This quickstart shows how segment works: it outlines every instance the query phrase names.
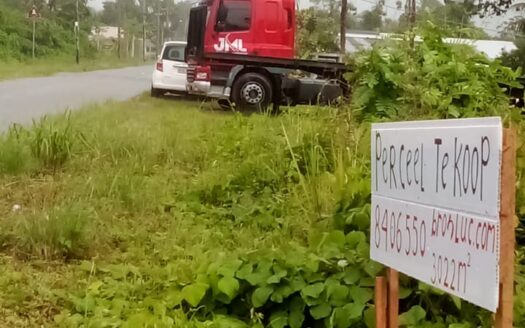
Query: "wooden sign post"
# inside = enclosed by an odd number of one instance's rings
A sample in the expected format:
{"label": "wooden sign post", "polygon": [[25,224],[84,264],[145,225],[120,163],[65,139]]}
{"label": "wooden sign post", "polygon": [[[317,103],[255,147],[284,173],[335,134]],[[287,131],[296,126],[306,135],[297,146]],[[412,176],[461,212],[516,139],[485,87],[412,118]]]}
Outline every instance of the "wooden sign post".
{"label": "wooden sign post", "polygon": [[388,312],[388,299],[387,282],[385,278],[386,277],[378,276],[375,282],[375,296],[374,298],[376,314],[376,328],[388,328],[387,310]]}
{"label": "wooden sign post", "polygon": [[515,227],[514,225],[515,211],[515,195],[516,173],[516,131],[511,129],[505,129],[503,137],[502,167],[501,174],[501,184],[500,237],[500,293],[498,310],[495,319],[495,328],[511,328],[513,324],[513,300],[514,276]]}
{"label": "wooden sign post", "polygon": [[381,328],[397,328],[399,311],[399,283],[398,270],[421,281],[494,312],[496,328],[512,328],[513,316],[513,288],[515,233],[514,228],[516,149],[516,132],[509,129],[502,130],[500,118],[471,119],[375,124],[372,128],[372,187],[371,258],[387,265],[387,276],[376,278],[375,302],[376,306],[376,327]]}
{"label": "wooden sign post", "polygon": [[387,268],[387,277],[381,277],[383,276],[376,277],[375,288],[375,296],[376,322],[376,328],[397,328],[399,325],[398,321],[399,309],[399,283],[398,272],[391,268]]}

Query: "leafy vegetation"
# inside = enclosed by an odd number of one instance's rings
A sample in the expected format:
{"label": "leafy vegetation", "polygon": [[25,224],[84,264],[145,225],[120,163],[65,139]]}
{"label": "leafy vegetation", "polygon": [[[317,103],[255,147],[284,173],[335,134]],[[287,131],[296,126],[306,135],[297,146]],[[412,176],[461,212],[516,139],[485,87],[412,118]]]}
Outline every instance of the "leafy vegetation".
{"label": "leafy vegetation", "polygon": [[[47,6],[43,2],[36,7],[41,16],[36,23],[35,43],[39,46],[35,47],[35,56],[42,57],[58,56],[67,53],[73,54],[75,47],[74,36],[72,25],[75,15],[75,1],[65,0],[57,3],[56,7]],[[27,16],[33,2],[14,1],[0,2],[0,61],[13,60],[22,60],[32,57],[32,25]],[[87,36],[91,28],[91,23],[85,0],[80,0],[79,15],[85,18],[80,26],[83,53],[92,54],[92,50],[87,40]]]}
{"label": "leafy vegetation", "polygon": [[[515,73],[465,47],[442,44],[440,31],[434,26],[420,32],[424,39],[412,47],[410,38],[362,54],[353,62],[356,68],[351,77],[355,87],[352,103],[342,108],[297,107],[276,116],[215,112],[209,105],[142,97],[126,102],[97,105],[78,112],[35,122],[32,127],[14,126],[0,138],[0,286],[0,315],[8,327],[56,326],[71,327],[374,327],[373,278],[383,272],[383,267],[369,259],[370,184],[369,151],[370,121],[498,115],[520,132],[516,213],[519,217],[516,283],[515,326],[525,325],[524,239],[523,224],[525,217],[525,163],[523,137],[525,127],[517,109],[509,107],[503,86],[512,83]],[[491,327],[492,314],[407,277],[400,276],[400,321],[403,327],[454,328]]]}
{"label": "leafy vegetation", "polygon": [[[316,7],[300,10],[297,16],[297,40],[296,44],[298,55],[302,57],[311,57],[314,53],[327,52],[337,52],[342,49],[338,41],[341,25],[340,11],[342,10],[341,1],[327,0],[315,0]],[[416,25],[423,26],[429,22],[441,27],[440,33],[445,37],[453,37],[479,39],[489,38],[486,33],[472,22],[472,17],[477,14],[488,14],[485,10],[473,2],[463,3],[454,3],[450,2],[442,3],[436,0],[425,0],[418,3]],[[387,11],[393,8],[380,1],[370,9],[358,13],[356,8],[350,3],[347,8],[346,20],[344,26],[344,30],[362,30],[366,32],[382,32],[403,34],[410,30],[409,18],[405,12],[396,19],[387,17]],[[397,0],[395,9],[401,10],[403,2]],[[355,42],[354,47],[363,47]]]}
{"label": "leafy vegetation", "polygon": [[297,31],[296,46],[299,57],[307,58],[317,53],[328,52],[337,52],[339,48],[337,44],[337,26],[333,17],[327,11],[317,10],[314,7],[298,12],[297,19]]}
{"label": "leafy vegetation", "polygon": [[522,88],[516,80],[518,73],[509,68],[502,66],[500,62],[490,60],[482,54],[477,53],[472,47],[463,45],[448,45],[443,42],[443,33],[438,26],[429,23],[427,27],[416,31],[423,38],[423,42],[414,42],[414,35],[406,34],[403,40],[394,40],[379,45],[371,51],[367,52],[355,59],[356,72],[350,77],[354,82],[355,88],[353,95],[354,104],[361,115],[369,117],[407,118],[453,118],[486,115],[509,115],[508,106],[509,102],[506,92],[511,87]]}
{"label": "leafy vegetation", "polygon": [[71,1],[55,1],[56,7],[49,7],[43,3],[37,7],[42,16],[37,19],[35,41],[35,59],[32,59],[32,27],[31,22],[26,16],[31,4],[15,1],[0,2],[0,80],[33,76],[44,76],[53,74],[58,72],[83,71],[121,67],[140,64],[144,63],[142,58],[124,58],[118,59],[116,55],[97,52],[95,47],[88,40],[88,35],[91,31],[91,24],[92,20],[84,1],[80,1],[80,13],[82,18],[80,36],[81,57],[80,64],[75,63],[75,47],[74,34],[72,29],[71,10],[75,11]]}
{"label": "leafy vegetation", "polygon": [[103,10],[96,15],[97,20],[96,24],[111,26],[119,26],[128,33],[124,36],[129,43],[131,36],[142,37],[142,29],[143,17],[145,20],[146,38],[157,44],[164,41],[157,38],[162,38],[166,40],[186,40],[186,25],[189,18],[189,10],[192,5],[192,1],[179,1],[175,2],[166,0],[135,1],[125,0],[103,1]]}

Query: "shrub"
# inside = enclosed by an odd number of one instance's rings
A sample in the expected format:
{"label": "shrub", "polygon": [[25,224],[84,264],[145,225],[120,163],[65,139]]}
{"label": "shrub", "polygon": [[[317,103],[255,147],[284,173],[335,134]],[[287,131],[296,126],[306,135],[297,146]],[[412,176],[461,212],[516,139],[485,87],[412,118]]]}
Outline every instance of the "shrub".
{"label": "shrub", "polygon": [[509,68],[503,66],[497,61],[491,61],[484,55],[476,52],[471,46],[458,44],[444,44],[445,32],[438,27],[430,23],[415,31],[423,39],[412,46],[414,36],[406,33],[403,40],[393,40],[379,44],[370,51],[362,53],[355,60],[355,72],[349,76],[355,86],[353,94],[353,106],[365,117],[405,119],[412,118],[451,118],[505,114],[509,107],[509,101],[504,91],[505,86],[521,87],[516,80],[518,74]]}

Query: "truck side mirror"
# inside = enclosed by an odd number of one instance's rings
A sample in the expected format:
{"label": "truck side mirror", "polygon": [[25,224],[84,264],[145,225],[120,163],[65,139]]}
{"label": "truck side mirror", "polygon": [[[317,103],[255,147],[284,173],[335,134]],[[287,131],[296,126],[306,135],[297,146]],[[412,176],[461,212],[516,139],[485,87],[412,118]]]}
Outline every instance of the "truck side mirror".
{"label": "truck side mirror", "polygon": [[226,27],[226,24],[223,22],[217,22],[216,26],[216,30],[217,32],[221,32],[225,31]]}
{"label": "truck side mirror", "polygon": [[226,6],[222,3],[221,2],[219,9],[218,8],[217,21],[220,22],[225,22],[227,18],[228,14],[228,10]]}
{"label": "truck side mirror", "polygon": [[227,17],[228,13],[227,7],[224,6],[223,2],[221,2],[221,3],[218,10],[217,16],[216,31],[218,31],[220,32],[225,30]]}

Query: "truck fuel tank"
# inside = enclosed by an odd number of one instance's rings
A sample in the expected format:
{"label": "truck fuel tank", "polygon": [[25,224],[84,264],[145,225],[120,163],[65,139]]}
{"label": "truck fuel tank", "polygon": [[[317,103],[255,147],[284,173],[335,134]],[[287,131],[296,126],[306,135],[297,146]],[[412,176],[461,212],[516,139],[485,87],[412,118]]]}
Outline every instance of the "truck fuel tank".
{"label": "truck fuel tank", "polygon": [[325,105],[334,103],[337,99],[343,95],[342,89],[336,81],[331,81],[308,78],[299,78],[292,82],[294,85],[293,91],[296,104],[321,104]]}

